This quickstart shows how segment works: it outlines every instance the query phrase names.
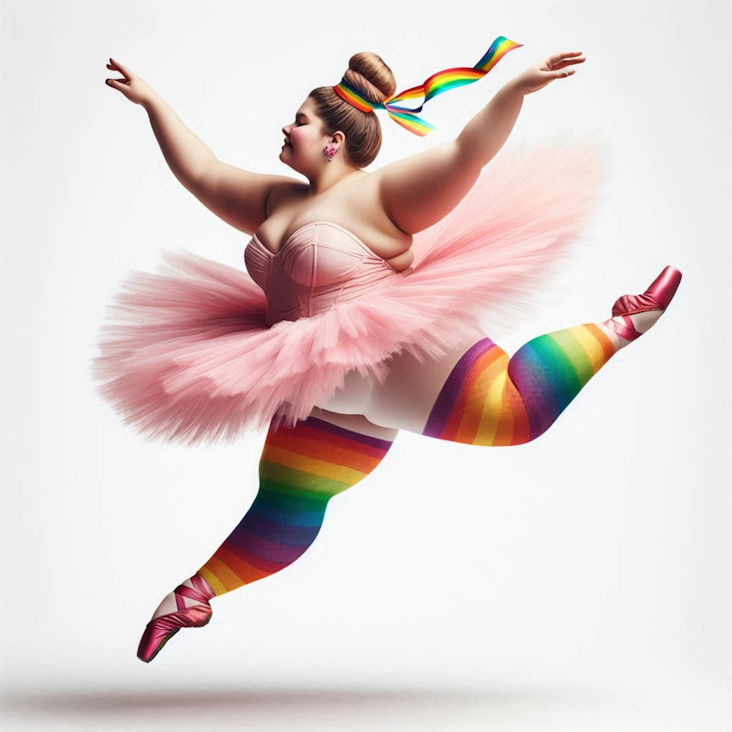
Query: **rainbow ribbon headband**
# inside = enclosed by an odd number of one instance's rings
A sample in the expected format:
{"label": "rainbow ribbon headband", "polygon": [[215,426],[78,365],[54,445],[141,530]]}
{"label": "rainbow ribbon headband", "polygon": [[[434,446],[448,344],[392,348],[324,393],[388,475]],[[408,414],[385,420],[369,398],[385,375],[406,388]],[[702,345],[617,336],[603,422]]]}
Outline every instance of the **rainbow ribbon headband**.
{"label": "rainbow ribbon headband", "polygon": [[[437,128],[415,114],[421,111],[428,100],[443,92],[477,81],[487,74],[505,54],[523,45],[500,36],[495,39],[486,53],[472,68],[462,67],[453,67],[437,72],[426,79],[423,84],[410,88],[379,103],[372,102],[364,97],[344,79],[332,88],[340,97],[362,111],[371,112],[377,109],[385,109],[392,119],[411,132],[420,136],[424,136]],[[424,97],[422,104],[414,110],[400,106],[394,103]]]}

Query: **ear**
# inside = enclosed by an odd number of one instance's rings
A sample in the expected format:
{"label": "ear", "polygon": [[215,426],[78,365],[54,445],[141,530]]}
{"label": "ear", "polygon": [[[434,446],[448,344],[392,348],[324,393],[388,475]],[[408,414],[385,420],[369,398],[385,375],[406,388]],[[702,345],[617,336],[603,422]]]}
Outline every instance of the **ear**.
{"label": "ear", "polygon": [[345,144],[345,135],[339,130],[331,135],[331,137],[338,146],[341,146]]}

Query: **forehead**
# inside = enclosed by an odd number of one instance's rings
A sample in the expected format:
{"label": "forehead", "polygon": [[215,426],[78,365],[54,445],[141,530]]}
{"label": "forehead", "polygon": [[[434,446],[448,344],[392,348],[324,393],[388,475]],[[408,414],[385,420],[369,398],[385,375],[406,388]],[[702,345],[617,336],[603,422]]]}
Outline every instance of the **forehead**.
{"label": "forehead", "polygon": [[314,118],[318,116],[317,115],[315,105],[312,99],[309,96],[300,106],[297,110],[296,114],[299,115],[303,114],[310,118]]}

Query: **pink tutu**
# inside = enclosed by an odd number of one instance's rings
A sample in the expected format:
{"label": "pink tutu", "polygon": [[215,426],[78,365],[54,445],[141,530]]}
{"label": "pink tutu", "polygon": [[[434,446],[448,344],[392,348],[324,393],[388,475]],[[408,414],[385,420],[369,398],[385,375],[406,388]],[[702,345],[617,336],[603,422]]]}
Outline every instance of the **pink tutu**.
{"label": "pink tutu", "polygon": [[354,370],[383,382],[393,355],[407,350],[421,362],[445,355],[447,350],[473,336],[478,341],[493,324],[517,320],[538,292],[551,285],[551,265],[567,256],[591,217],[609,166],[605,143],[554,140],[537,143],[525,150],[505,149],[484,169],[478,181],[457,207],[438,224],[413,236],[414,270],[406,276],[394,278],[358,299],[342,303],[319,315],[266,325],[266,296],[246,272],[185,251],[164,253],[165,262],[158,273],[131,272],[108,308],[91,368],[98,393],[145,436],[187,443],[231,441],[248,429],[265,429],[275,415],[289,424],[306,418],[315,406],[326,402],[344,383],[345,375]]}

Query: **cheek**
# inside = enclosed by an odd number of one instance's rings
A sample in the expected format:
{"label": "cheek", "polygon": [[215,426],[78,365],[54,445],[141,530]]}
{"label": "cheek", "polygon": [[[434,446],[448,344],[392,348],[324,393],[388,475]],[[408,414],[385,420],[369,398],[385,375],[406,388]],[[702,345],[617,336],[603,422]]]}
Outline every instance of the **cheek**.
{"label": "cheek", "polygon": [[290,140],[295,147],[299,146],[307,141],[307,135],[302,128],[294,128],[290,134]]}

